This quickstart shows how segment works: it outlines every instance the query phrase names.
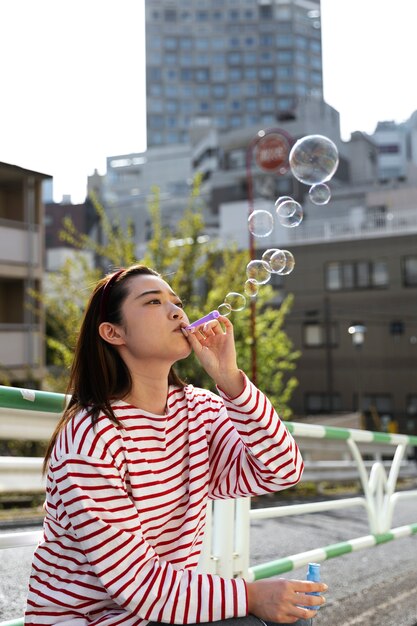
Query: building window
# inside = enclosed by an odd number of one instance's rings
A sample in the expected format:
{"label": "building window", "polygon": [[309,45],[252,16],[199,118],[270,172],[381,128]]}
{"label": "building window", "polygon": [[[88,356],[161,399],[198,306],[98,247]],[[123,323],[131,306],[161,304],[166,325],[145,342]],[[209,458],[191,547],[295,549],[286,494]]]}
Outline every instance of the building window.
{"label": "building window", "polygon": [[318,414],[336,411],[340,411],[342,407],[340,394],[337,393],[330,395],[326,393],[306,393],[304,398],[305,410],[306,414]]}
{"label": "building window", "polygon": [[[326,344],[326,328],[324,324],[317,322],[306,322],[303,326],[303,346],[312,348],[319,347],[324,347]],[[333,347],[337,345],[337,323],[333,323],[329,325],[330,341],[330,345]]]}
{"label": "building window", "polygon": [[177,66],[178,62],[178,59],[177,54],[173,53],[167,53],[166,55],[165,53],[164,61],[167,66]]}
{"label": "building window", "polygon": [[242,75],[242,70],[239,68],[231,68],[229,71],[229,77],[231,81],[238,81],[242,80],[243,76]]}
{"label": "building window", "polygon": [[207,11],[201,10],[202,11],[197,11],[197,13],[196,17],[198,22],[207,22],[209,18],[209,15]]}
{"label": "building window", "polygon": [[399,153],[400,149],[398,144],[382,144],[378,146],[378,150],[379,154],[395,154]]}
{"label": "building window", "polygon": [[175,9],[166,9],[164,13],[164,17],[165,21],[170,22],[176,22],[177,20],[177,13]]}
{"label": "building window", "polygon": [[223,37],[214,37],[211,41],[212,45],[212,49],[217,50],[221,50],[225,49],[225,41]]}
{"label": "building window", "polygon": [[403,285],[409,287],[413,287],[417,286],[417,256],[408,256],[403,259]]}
{"label": "building window", "polygon": [[256,67],[246,67],[244,70],[245,79],[248,80],[256,80],[257,76],[257,71]]}
{"label": "building window", "polygon": [[209,39],[203,38],[200,37],[195,40],[195,45],[196,49],[202,51],[206,51],[210,49],[210,43]]}
{"label": "building window", "polygon": [[213,102],[212,100],[213,112],[217,113],[221,113],[225,111],[226,109],[226,104],[224,100],[214,100]]}
{"label": "building window", "polygon": [[226,57],[224,53],[213,53],[211,58],[212,60],[212,64],[215,65],[224,65],[226,61]]}
{"label": "building window", "polygon": [[148,78],[150,83],[155,82],[160,82],[162,79],[162,75],[161,68],[157,67],[148,67],[147,72],[148,74]]}
{"label": "building window", "polygon": [[230,110],[233,111],[240,111],[242,108],[242,102],[239,100],[232,100],[230,103]]}
{"label": "building window", "polygon": [[380,416],[388,414],[392,414],[392,398],[390,394],[363,394],[361,402],[361,409],[367,411],[376,413]]}
{"label": "building window", "polygon": [[197,97],[204,98],[208,98],[210,94],[210,87],[207,83],[203,85],[197,85],[195,91]]}
{"label": "building window", "polygon": [[257,111],[257,107],[258,107],[256,99],[252,99],[248,98],[247,100],[246,98],[246,109],[248,112],[252,112],[252,113]]}
{"label": "building window", "polygon": [[173,51],[177,50],[178,40],[174,37],[166,37],[164,41],[164,49],[168,51]]}
{"label": "building window", "polygon": [[240,65],[241,63],[241,53],[239,52],[230,52],[227,56],[227,60],[229,64],[234,65]]}
{"label": "building window", "polygon": [[290,50],[283,50],[279,52],[278,51],[277,58],[278,63],[292,63],[294,59],[293,54]]}
{"label": "building window", "polygon": [[332,262],[328,263],[326,267],[326,289],[334,291],[343,290],[368,289],[377,288],[384,288],[388,286],[388,271],[386,261],[381,259],[373,261],[354,261]]}
{"label": "building window", "polygon": [[[288,66],[281,66],[276,69],[277,78],[282,79],[288,79],[292,78],[293,74],[293,70],[292,67]],[[304,74],[307,74],[306,70]]]}
{"label": "building window", "polygon": [[185,37],[180,39],[180,49],[188,51],[193,49],[193,39],[191,38]]}
{"label": "building window", "polygon": [[[259,76],[261,80],[271,80],[274,78],[275,70],[273,67],[261,67],[259,72]],[[271,92],[271,94],[273,90],[272,88]]]}
{"label": "building window", "polygon": [[406,409],[407,415],[415,417],[417,420],[417,394],[410,394],[407,396],[406,405]]}
{"label": "building window", "polygon": [[263,20],[268,20],[273,18],[273,7],[269,4],[267,5],[261,5],[258,7],[259,13],[259,18]]}
{"label": "building window", "polygon": [[270,33],[261,33],[259,39],[259,45],[263,47],[269,48],[273,48],[275,44],[274,39],[274,35]]}
{"label": "building window", "polygon": [[260,108],[262,112],[267,112],[274,111],[275,107],[275,100],[272,98],[262,98],[260,101]]}
{"label": "building window", "polygon": [[241,128],[243,124],[242,117],[240,116],[232,116],[230,119],[230,124],[232,128]]}
{"label": "building window", "polygon": [[242,87],[241,83],[234,83],[229,85],[229,95],[232,97],[240,97],[242,94]]}
{"label": "building window", "polygon": [[174,114],[178,112],[178,102],[174,100],[170,100],[166,101],[166,112],[172,114]]}
{"label": "building window", "polygon": [[271,82],[260,82],[259,89],[261,95],[273,95],[274,93],[274,84]]}
{"label": "building window", "polygon": [[210,79],[209,70],[206,68],[195,69],[195,78],[196,82],[209,82]]}

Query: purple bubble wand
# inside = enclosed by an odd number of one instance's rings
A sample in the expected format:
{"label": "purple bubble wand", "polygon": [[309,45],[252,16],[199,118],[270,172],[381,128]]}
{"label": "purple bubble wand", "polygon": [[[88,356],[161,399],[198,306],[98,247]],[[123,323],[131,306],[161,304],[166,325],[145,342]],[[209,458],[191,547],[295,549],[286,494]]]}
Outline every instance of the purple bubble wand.
{"label": "purple bubble wand", "polygon": [[197,327],[208,322],[213,320],[219,317],[220,315],[219,311],[215,310],[213,310],[208,314],[200,318],[191,324],[185,327],[186,330]]}

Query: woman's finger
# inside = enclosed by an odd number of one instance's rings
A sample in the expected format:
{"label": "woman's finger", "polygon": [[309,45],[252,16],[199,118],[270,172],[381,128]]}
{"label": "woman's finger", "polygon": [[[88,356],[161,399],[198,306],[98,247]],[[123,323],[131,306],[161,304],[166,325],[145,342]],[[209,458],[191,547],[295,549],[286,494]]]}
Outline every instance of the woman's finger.
{"label": "woman's finger", "polygon": [[233,325],[229,318],[226,316],[220,316],[217,318],[217,322],[221,323],[224,327],[227,334],[233,332]]}

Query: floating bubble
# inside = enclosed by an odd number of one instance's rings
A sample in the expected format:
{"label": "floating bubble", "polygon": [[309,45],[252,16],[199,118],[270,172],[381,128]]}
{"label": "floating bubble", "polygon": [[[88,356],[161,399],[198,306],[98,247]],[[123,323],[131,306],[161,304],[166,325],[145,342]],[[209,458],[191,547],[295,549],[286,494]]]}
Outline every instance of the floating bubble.
{"label": "floating bubble", "polygon": [[244,309],[246,304],[246,300],[245,296],[237,292],[229,292],[226,296],[224,300],[224,304],[228,304],[232,311],[239,311]]}
{"label": "floating bubble", "polygon": [[290,274],[293,270],[295,266],[295,259],[293,255],[290,251],[286,250],[282,250],[281,252],[285,255],[285,264],[283,268],[283,269],[278,272],[281,275],[286,275]]}
{"label": "floating bubble", "polygon": [[277,213],[278,211],[279,206],[283,203],[283,202],[293,200],[293,198],[289,196],[280,196],[275,202],[275,209]]}
{"label": "floating bubble", "polygon": [[225,303],[221,303],[217,308],[218,312],[223,316],[229,316],[232,310],[230,304]]}
{"label": "floating bubble", "polygon": [[279,218],[285,218],[293,216],[299,208],[300,204],[291,198],[283,201],[276,207],[276,213]]}
{"label": "floating bubble", "polygon": [[250,278],[245,282],[244,286],[244,290],[247,296],[252,297],[250,298],[254,297],[258,294],[259,288],[259,284],[254,278]]}
{"label": "floating bubble", "polygon": [[246,270],[248,279],[253,279],[259,284],[266,284],[270,280],[271,276],[269,269],[269,265],[266,261],[262,260],[253,260],[248,263]]}
{"label": "floating bubble", "polygon": [[290,166],[292,173],[296,179],[305,184],[312,185],[325,182],[331,179],[337,169],[339,161],[338,153],[336,145],[329,139],[321,135],[309,135],[297,141],[292,148],[290,152],[289,159]]}
{"label": "floating bubble", "polygon": [[271,248],[273,249],[267,249],[262,255],[262,260],[263,260],[269,265],[270,260],[273,255],[280,250],[276,248]]}
{"label": "floating bubble", "polygon": [[329,187],[324,183],[319,183],[312,186],[309,191],[309,195],[311,202],[317,205],[324,205],[328,203],[331,197],[331,192]]}
{"label": "floating bubble", "polygon": [[269,262],[270,267],[272,273],[281,273],[286,267],[287,262],[286,251],[282,250],[277,250],[272,256]]}
{"label": "floating bubble", "polygon": [[265,237],[272,233],[273,227],[273,218],[272,214],[268,211],[264,210],[255,210],[249,215],[248,220],[248,226],[249,230],[254,236],[259,237]]}
{"label": "floating bubble", "polygon": [[[282,214],[278,214],[278,219],[281,225],[285,227],[290,228],[295,227],[299,225],[303,219],[303,210],[300,204],[293,200],[291,201],[287,201],[281,204],[279,208]],[[290,205],[289,215],[285,216],[285,207],[286,203]],[[297,205],[294,211],[293,210],[293,205]]]}

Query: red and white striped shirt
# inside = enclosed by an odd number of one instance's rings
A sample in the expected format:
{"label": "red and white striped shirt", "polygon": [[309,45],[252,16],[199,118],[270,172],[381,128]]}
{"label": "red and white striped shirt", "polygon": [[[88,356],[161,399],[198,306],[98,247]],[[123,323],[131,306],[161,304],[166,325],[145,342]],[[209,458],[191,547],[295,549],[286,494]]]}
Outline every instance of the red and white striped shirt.
{"label": "red and white striped shirt", "polygon": [[243,579],[228,579],[195,571],[202,547],[207,499],[235,498],[277,491],[296,484],[301,477],[303,465],[297,446],[266,397],[246,378],[242,395],[232,400],[219,391],[219,395],[189,385],[185,389],[170,386],[166,415],[154,415],[119,401],[114,401],[113,409],[120,422],[119,427],[102,414],[94,429],[88,411],[81,412],[65,426],[57,441],[51,458],[47,481],[46,513],[43,539],[35,552],[30,580],[25,622],[26,626],[36,626],[58,624],[66,626],[145,626],[148,620],[177,624],[198,623],[246,615],[248,611],[246,587]]}

